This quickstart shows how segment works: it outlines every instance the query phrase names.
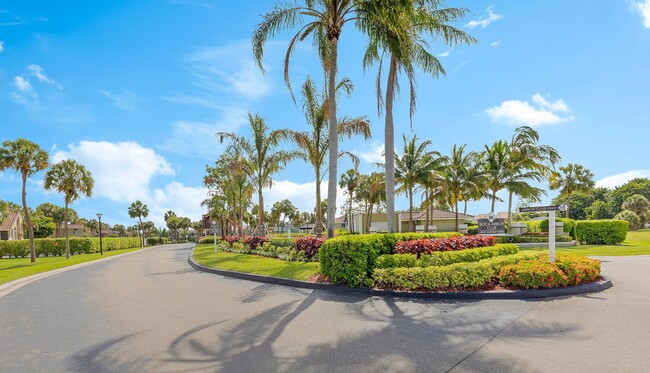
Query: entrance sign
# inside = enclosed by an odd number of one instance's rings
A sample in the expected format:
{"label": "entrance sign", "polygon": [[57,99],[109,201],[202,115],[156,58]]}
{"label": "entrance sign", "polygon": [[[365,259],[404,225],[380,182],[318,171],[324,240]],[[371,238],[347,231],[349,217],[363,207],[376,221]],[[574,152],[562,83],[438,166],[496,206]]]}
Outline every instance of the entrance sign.
{"label": "entrance sign", "polygon": [[519,209],[519,213],[532,212],[549,212],[549,230],[548,234],[549,240],[549,262],[551,263],[555,262],[555,245],[556,247],[555,238],[556,210],[562,212],[566,211],[566,205],[552,205],[548,206],[543,206],[523,207]]}
{"label": "entrance sign", "polygon": [[491,219],[478,219],[478,234],[484,235],[501,234],[505,234],[505,219],[501,218],[495,218]]}

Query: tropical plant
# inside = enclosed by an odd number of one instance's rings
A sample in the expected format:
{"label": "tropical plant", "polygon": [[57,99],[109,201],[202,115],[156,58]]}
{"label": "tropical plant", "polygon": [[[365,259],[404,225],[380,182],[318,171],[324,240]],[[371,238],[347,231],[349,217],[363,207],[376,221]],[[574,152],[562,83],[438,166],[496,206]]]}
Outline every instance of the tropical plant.
{"label": "tropical plant", "polygon": [[245,172],[258,195],[259,217],[258,225],[254,231],[254,235],[266,235],[264,208],[263,189],[266,187],[271,188],[273,184],[272,176],[283,168],[286,164],[298,155],[294,152],[289,152],[282,150],[276,150],[281,140],[286,139],[289,135],[288,130],[276,130],[270,131],[268,126],[262,117],[248,113],[248,117],[252,136],[248,138],[225,132],[218,133],[221,142],[226,138],[230,138],[233,146],[239,147],[244,154],[239,162],[238,167]]}
{"label": "tropical plant", "polygon": [[366,221],[365,230],[366,234],[370,232],[372,221],[372,217],[375,206],[385,201],[385,185],[384,187],[385,178],[383,172],[374,172],[369,175],[361,175],[359,178],[358,190],[356,194],[356,199],[364,203],[365,207]]}
{"label": "tropical plant", "polygon": [[350,169],[341,175],[339,182],[339,187],[343,189],[347,192],[349,205],[348,208],[348,216],[349,222],[348,226],[350,231],[354,231],[353,222],[353,207],[352,207],[354,196],[355,189],[358,187],[360,175],[356,169]]}
{"label": "tropical plant", "polygon": [[22,200],[23,210],[28,231],[30,243],[30,258],[31,262],[35,262],[36,260],[33,228],[26,200],[26,187],[27,179],[36,173],[47,168],[49,164],[48,159],[48,153],[41,149],[40,146],[28,140],[20,138],[13,141],[7,140],[3,142],[3,146],[0,149],[0,170],[8,169],[12,169],[21,174],[22,182]]}
{"label": "tropical plant", "polygon": [[144,247],[144,234],[142,218],[148,217],[149,211],[148,207],[139,200],[133,202],[128,209],[128,213],[131,218],[138,218],[139,222],[138,230],[141,238],[141,247]]}
{"label": "tropical plant", "polygon": [[70,204],[73,203],[83,196],[90,197],[94,186],[94,180],[91,173],[82,165],[73,160],[69,159],[55,164],[46,173],[44,179],[44,188],[47,190],[54,190],[65,195],[64,199],[65,203],[64,212],[64,229],[66,241],[66,259],[70,258],[70,246],[68,230],[68,209]]}
{"label": "tropical plant", "polygon": [[[363,66],[365,70],[378,60],[379,66],[376,82],[378,110],[381,115],[384,104],[386,109],[385,124],[385,148],[386,202],[388,218],[388,232],[395,233],[394,210],[395,188],[395,164],[393,108],[395,93],[399,91],[398,77],[400,73],[406,74],[410,89],[410,115],[412,120],[416,107],[416,67],[435,78],[446,73],[440,61],[427,50],[429,46],[423,36],[429,37],[435,40],[442,40],[444,44],[451,47],[461,44],[471,44],[477,42],[472,36],[448,24],[462,19],[467,14],[467,9],[451,8],[440,8],[444,1],[436,0],[394,2],[381,22],[375,22],[369,36],[370,41],[364,57]],[[385,101],[382,95],[381,82],[383,58],[384,54],[389,54],[389,69],[387,78]]]}
{"label": "tropical plant", "polygon": [[463,193],[467,194],[480,188],[483,177],[472,172],[472,163],[477,159],[477,154],[473,152],[465,152],[466,145],[458,146],[454,145],[450,156],[442,159],[443,165],[441,175],[446,182],[444,186],[438,189],[446,191],[450,201],[450,205],[454,206],[455,218],[455,230],[458,231],[459,221],[459,211],[458,204],[461,199],[464,198]]}
{"label": "tropical plant", "polygon": [[553,172],[549,180],[551,190],[559,190],[561,195],[565,197],[567,202],[566,211],[566,216],[568,219],[571,203],[571,197],[574,192],[579,191],[587,191],[595,185],[592,173],[581,165],[569,163],[568,165],[560,168],[560,172]]}
{"label": "tropical plant", "polygon": [[[315,172],[316,188],[316,217],[315,232],[317,237],[321,238],[323,225],[321,219],[323,214],[320,210],[321,206],[321,183],[326,171],[326,156],[329,149],[328,125],[329,127],[327,107],[329,103],[326,94],[321,95],[317,94],[315,83],[308,77],[302,87],[303,103],[303,109],[309,130],[302,132],[290,131],[290,137],[298,148],[297,155],[312,166]],[[338,121],[338,133],[348,138],[357,135],[361,135],[366,139],[370,139],[370,122],[364,117],[351,118],[345,117]],[[352,84],[348,79],[344,79],[337,85],[337,93],[343,90],[349,95],[352,90]],[[356,156],[349,152],[341,152],[338,156],[348,155],[356,166],[359,162]]]}
{"label": "tropical plant", "polygon": [[626,210],[633,212],[639,217],[639,225],[642,226],[650,220],[650,202],[644,195],[636,194],[626,199],[622,206],[624,212]]}

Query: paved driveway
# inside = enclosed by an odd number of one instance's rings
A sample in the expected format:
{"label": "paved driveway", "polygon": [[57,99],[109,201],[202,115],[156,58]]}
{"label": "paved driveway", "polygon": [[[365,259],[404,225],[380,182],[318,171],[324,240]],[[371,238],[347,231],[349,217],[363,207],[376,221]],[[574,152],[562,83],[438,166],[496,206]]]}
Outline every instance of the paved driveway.
{"label": "paved driveway", "polygon": [[271,372],[447,372],[483,371],[488,372],[522,371],[527,372],[635,371],[646,372],[650,363],[650,293],[644,285],[650,283],[650,256],[605,258],[604,270],[613,280],[615,287],[597,294],[545,301],[419,301],[331,294],[232,279],[195,271],[186,262],[190,246],[169,245],[58,274],[27,285],[0,299],[0,372],[62,371],[85,372],[174,372],[178,371]]}

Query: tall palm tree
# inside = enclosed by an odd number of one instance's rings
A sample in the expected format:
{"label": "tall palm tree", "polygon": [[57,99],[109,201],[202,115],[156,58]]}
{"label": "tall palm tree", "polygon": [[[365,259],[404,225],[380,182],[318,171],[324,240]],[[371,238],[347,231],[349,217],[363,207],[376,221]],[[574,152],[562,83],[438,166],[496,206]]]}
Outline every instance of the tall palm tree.
{"label": "tall palm tree", "polygon": [[353,217],[352,206],[354,195],[355,190],[359,184],[359,179],[360,175],[356,169],[350,169],[341,175],[339,183],[339,187],[346,190],[348,194],[349,202],[348,212],[349,218],[349,224],[350,232],[354,231],[353,222]]}
{"label": "tall palm tree", "polygon": [[131,218],[138,218],[139,222],[139,230],[141,238],[141,247],[144,247],[144,235],[142,218],[148,217],[149,211],[148,207],[139,200],[133,202],[128,209],[128,213]]}
{"label": "tall palm tree", "polygon": [[230,133],[222,132],[217,134],[222,142],[226,138],[230,138],[232,142],[237,144],[243,151],[243,158],[239,166],[247,175],[254,186],[255,190],[258,194],[259,220],[258,225],[253,234],[260,235],[266,235],[263,193],[263,189],[266,187],[272,188],[273,182],[272,175],[283,169],[285,165],[298,155],[294,152],[289,152],[282,150],[276,150],[281,140],[288,138],[290,132],[286,130],[276,130],[270,131],[268,126],[262,117],[256,114],[254,115],[248,113],[251,135],[250,139]]}
{"label": "tall palm tree", "polygon": [[35,248],[33,227],[28,207],[26,201],[26,186],[27,178],[47,168],[49,164],[48,159],[48,153],[41,149],[39,145],[23,138],[19,138],[13,141],[7,140],[3,142],[3,146],[0,149],[0,169],[12,169],[21,174],[22,182],[22,202],[25,219],[28,230],[30,242],[30,258],[31,262],[35,262]]}
{"label": "tall palm tree", "polygon": [[328,206],[327,223],[328,237],[333,237],[335,224],[337,184],[337,161],[339,154],[338,148],[336,84],[338,65],[338,43],[344,26],[351,22],[364,34],[374,33],[383,25],[385,29],[392,29],[393,22],[389,21],[390,10],[410,2],[410,0],[303,0],[300,5],[293,3],[279,3],[269,12],[263,15],[262,22],[256,26],[252,39],[254,56],[259,67],[263,70],[262,63],[265,45],[268,38],[280,32],[300,27],[289,43],[284,62],[284,76],[287,86],[291,92],[289,73],[290,60],[296,44],[312,36],[314,46],[322,62],[328,84],[327,96],[331,98],[329,106],[329,153]]}
{"label": "tall palm tree", "polygon": [[455,228],[458,232],[459,222],[459,211],[458,202],[463,198],[468,198],[463,196],[463,193],[467,193],[478,189],[484,176],[475,174],[470,172],[472,163],[476,158],[476,153],[472,152],[465,153],[466,145],[460,146],[454,145],[450,156],[445,159],[442,175],[447,182],[444,188],[447,192],[452,206],[454,206],[455,216]]}
{"label": "tall palm tree", "polygon": [[[315,83],[308,77],[302,87],[303,103],[303,109],[309,130],[302,132],[290,131],[290,137],[298,148],[297,155],[302,159],[311,164],[315,172],[316,188],[316,217],[315,232],[318,238],[322,237],[321,204],[321,183],[325,173],[326,157],[329,147],[328,128],[329,124],[327,120],[328,114],[326,108],[330,102],[325,95],[321,96],[317,93]],[[348,138],[357,135],[361,135],[367,140],[371,135],[370,122],[364,117],[349,118],[345,117],[338,122],[338,133]],[[337,88],[350,94],[352,89],[351,83],[347,78],[339,83]],[[359,161],[351,152],[341,152],[339,156],[346,155],[351,158],[356,167]]]}
{"label": "tall palm tree", "polygon": [[417,143],[418,139],[416,134],[411,139],[407,139],[403,134],[404,146],[403,153],[395,158],[395,181],[401,185],[397,190],[398,193],[406,193],[409,200],[409,214],[410,222],[409,227],[412,233],[415,229],[413,218],[413,196],[414,190],[417,186],[422,184],[430,175],[430,167],[428,162],[432,162],[434,157],[439,157],[440,153],[429,151],[427,148],[431,145],[431,141],[427,140],[419,144]]}
{"label": "tall palm tree", "polygon": [[485,145],[483,164],[485,168],[486,184],[487,189],[491,192],[490,198],[491,200],[491,212],[494,212],[497,198],[498,200],[497,193],[506,187],[505,182],[509,175],[509,151],[508,142],[500,140],[490,145],[492,146]]}
{"label": "tall palm tree", "polygon": [[47,190],[55,189],[56,191],[65,195],[64,220],[64,229],[66,241],[66,259],[70,258],[70,247],[68,229],[68,209],[70,204],[78,200],[81,196],[90,197],[94,186],[94,180],[91,173],[82,165],[73,160],[69,159],[55,164],[46,173],[44,179],[44,188]]}
{"label": "tall palm tree", "polygon": [[590,170],[583,167],[582,165],[569,163],[566,167],[560,167],[560,172],[554,172],[552,173],[549,181],[551,190],[560,190],[560,195],[566,198],[567,202],[566,214],[566,218],[569,218],[569,213],[571,201],[571,197],[574,192],[585,192],[594,187],[593,175]]}
{"label": "tall palm tree", "polygon": [[[416,107],[416,68],[436,78],[446,73],[440,61],[428,51],[428,43],[422,36],[437,40],[442,40],[443,44],[451,47],[461,44],[474,44],[477,40],[467,33],[448,24],[463,19],[467,12],[464,8],[441,8],[444,2],[439,0],[413,0],[394,5],[390,12],[391,16],[386,21],[389,25],[379,22],[372,25],[376,26],[370,34],[370,40],[363,62],[364,70],[378,61],[379,67],[376,80],[378,107],[380,115],[385,102],[386,113],[385,120],[385,163],[388,224],[389,233],[395,231],[394,213],[395,185],[395,165],[393,107],[395,95],[399,90],[398,77],[400,73],[405,74],[410,86],[410,115],[412,120]],[[386,86],[385,101],[382,96],[381,81],[383,56],[389,54],[389,68]]]}

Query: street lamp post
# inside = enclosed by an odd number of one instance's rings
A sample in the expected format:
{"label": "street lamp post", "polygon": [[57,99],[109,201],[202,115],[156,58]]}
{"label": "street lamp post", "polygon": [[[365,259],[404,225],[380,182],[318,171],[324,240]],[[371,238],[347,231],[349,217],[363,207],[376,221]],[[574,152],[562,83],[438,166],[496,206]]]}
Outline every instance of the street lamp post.
{"label": "street lamp post", "polygon": [[101,223],[102,213],[97,213],[96,215],[98,218],[99,232],[100,250],[100,255],[103,255],[102,236],[102,228]]}
{"label": "street lamp post", "polygon": [[211,224],[213,232],[214,242],[214,252],[217,253],[217,223],[216,221],[212,221]]}

